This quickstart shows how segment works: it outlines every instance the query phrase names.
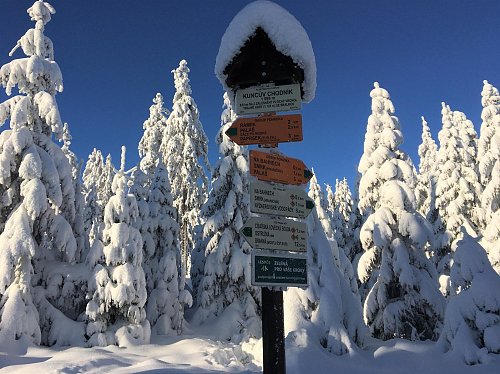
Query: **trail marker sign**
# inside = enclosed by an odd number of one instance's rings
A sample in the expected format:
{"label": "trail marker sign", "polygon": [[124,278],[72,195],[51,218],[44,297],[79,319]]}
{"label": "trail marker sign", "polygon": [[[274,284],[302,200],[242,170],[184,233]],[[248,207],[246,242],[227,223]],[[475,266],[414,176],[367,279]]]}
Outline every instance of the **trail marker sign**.
{"label": "trail marker sign", "polygon": [[255,213],[291,217],[303,219],[307,217],[314,207],[314,203],[312,199],[308,197],[303,189],[296,187],[285,187],[257,181],[258,182],[251,182],[249,187],[250,191],[250,211]]}
{"label": "trail marker sign", "polygon": [[255,114],[270,112],[274,112],[300,110],[301,106],[301,91],[300,84],[296,84],[280,85],[282,86],[267,85],[255,86],[243,89],[236,90],[236,112],[238,115]]}
{"label": "trail marker sign", "polygon": [[299,185],[306,184],[312,177],[312,173],[301,160],[296,159],[284,156],[279,154],[262,152],[254,150],[250,150],[250,174],[258,178],[259,180],[286,184]]}
{"label": "trail marker sign", "polygon": [[235,120],[228,130],[226,131],[226,135],[234,142],[239,145],[266,144],[272,144],[286,142],[297,142],[303,140],[302,127],[302,116],[299,114],[294,114],[290,115],[270,115],[248,118],[241,117]]}
{"label": "trail marker sign", "polygon": [[257,286],[281,286],[304,287],[308,285],[307,270],[307,259],[305,255],[283,254],[279,254],[253,251],[252,254],[252,285]]}
{"label": "trail marker sign", "polygon": [[306,236],[307,238],[307,227],[305,223],[286,219],[275,219],[260,217],[250,217],[244,224],[240,231],[240,233],[254,249],[275,250],[298,252],[305,252],[307,249]]}

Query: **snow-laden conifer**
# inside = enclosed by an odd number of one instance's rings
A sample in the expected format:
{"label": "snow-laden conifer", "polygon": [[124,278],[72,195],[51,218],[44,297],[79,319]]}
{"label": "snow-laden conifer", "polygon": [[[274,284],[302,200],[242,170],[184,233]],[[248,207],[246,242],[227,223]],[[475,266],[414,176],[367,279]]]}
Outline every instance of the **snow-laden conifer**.
{"label": "snow-laden conifer", "polygon": [[[238,232],[250,215],[249,207],[248,176],[249,163],[247,147],[235,144],[224,133],[236,118],[236,114],[232,110],[228,96],[224,94],[224,109],[221,116],[221,127],[215,139],[219,149],[220,157],[213,171],[212,188],[207,201],[203,206],[201,211],[205,219],[202,236],[193,255],[193,284],[197,297],[198,307],[195,318],[195,322],[213,321],[216,317],[227,326],[223,331],[229,335],[222,338],[242,339],[241,332],[246,336],[261,336],[260,318],[258,314],[260,302],[260,290],[251,285],[251,247]],[[202,267],[202,274],[198,273]]]}
{"label": "snow-laden conifer", "polygon": [[128,193],[128,179],[124,172],[125,160],[125,147],[122,147],[122,155],[121,168],[113,179],[112,190],[114,194],[109,200],[105,208],[104,217],[104,229],[101,237],[96,242],[88,258],[89,263],[93,268],[92,274],[89,280],[89,300],[85,312],[88,322],[86,330],[89,345],[93,346],[97,345],[102,346],[113,344],[124,346],[144,342],[149,342],[150,332],[150,327],[144,307],[146,300],[146,290],[144,273],[142,267],[142,239],[138,230],[134,227],[134,223],[138,216],[137,202],[134,195]]}
{"label": "snow-laden conifer", "polygon": [[438,342],[440,347],[445,351],[450,351],[470,365],[486,362],[490,360],[489,354],[500,354],[500,278],[491,267],[484,249],[464,229],[463,238],[453,243],[454,249],[453,264],[451,268],[451,281],[452,295],[449,300],[442,333]]}
{"label": "snow-laden conifer", "polygon": [[308,196],[312,199],[316,207],[320,207],[318,214],[319,219],[326,234],[328,238],[333,238],[333,233],[331,225],[330,219],[327,213],[327,201],[322,190],[320,185],[317,180],[317,176],[312,169],[313,175],[311,179],[310,178]]}
{"label": "snow-laden conifer", "polygon": [[188,76],[189,70],[186,60],[181,60],[178,68],[172,71],[176,90],[173,100],[173,107],[168,119],[161,146],[161,150],[168,172],[171,184],[174,205],[178,212],[178,220],[181,230],[180,234],[181,254],[183,269],[188,271],[190,253],[194,245],[194,239],[195,227],[200,224],[200,207],[206,200],[208,184],[207,172],[210,168],[207,156],[207,147],[208,141],[199,118],[199,114],[197,106],[191,95],[191,88]]}
{"label": "snow-laden conifer", "polygon": [[433,338],[444,314],[444,300],[439,291],[436,269],[424,253],[425,246],[433,240],[431,227],[424,217],[416,211],[415,197],[410,183],[414,182],[413,167],[408,157],[400,148],[403,138],[397,117],[393,116],[394,110],[388,93],[376,84],[371,96],[373,101],[372,108],[378,108],[383,127],[375,154],[377,154],[379,195],[374,212],[368,217],[361,230],[360,239],[365,252],[359,260],[358,273],[361,282],[372,285],[364,303],[364,318],[373,336],[383,339],[398,337],[415,340]]}
{"label": "snow-laden conifer", "polygon": [[185,286],[185,280],[180,271],[179,226],[176,220],[176,212],[174,208],[167,171],[163,162],[159,160],[151,182],[150,192],[148,200],[149,206],[150,229],[154,252],[146,257],[144,261],[144,266],[149,272],[147,279],[148,297],[146,309],[147,313],[147,318],[151,324],[153,332],[157,334],[167,334],[173,331],[181,333],[184,319],[184,308],[192,306],[192,298]]}
{"label": "snow-laden conifer", "polygon": [[478,157],[480,178],[483,189],[481,200],[482,223],[485,228],[483,232],[485,240],[484,245],[487,250],[490,260],[495,270],[500,274],[500,248],[498,244],[500,243],[500,181],[500,95],[498,89],[485,80],[482,92],[482,104],[483,108],[481,116],[482,122],[478,147]]}
{"label": "snow-laden conifer", "polygon": [[[335,189],[333,196],[333,211],[331,215],[332,225],[335,239],[340,248],[342,248],[349,259],[352,262],[358,253],[362,251],[358,238],[360,237],[356,233],[356,222],[357,220],[356,211],[353,198],[347,181],[345,178],[342,180],[336,180]],[[329,205],[329,209],[331,209],[330,197],[328,197]],[[327,195],[330,196],[331,187]]]}
{"label": "snow-laden conifer", "polygon": [[55,95],[63,89],[61,72],[55,60],[52,42],[43,32],[55,11],[49,3],[37,1],[27,10],[36,27],[28,30],[13,49],[11,55],[20,47],[27,57],[14,60],[0,67],[0,82],[9,97],[16,86],[19,94],[0,104],[0,125],[10,119],[10,129],[2,132],[0,136],[0,185],[2,222],[0,241],[0,341],[7,342],[21,339],[35,343],[48,342],[42,337],[50,335],[51,331],[58,328],[57,321],[41,330],[39,324],[46,320],[43,310],[37,310],[33,302],[34,296],[33,284],[40,285],[37,290],[37,306],[47,298],[55,302],[60,299],[64,305],[67,298],[78,299],[78,294],[67,295],[67,290],[73,292],[73,288],[60,283],[54,284],[52,280],[61,270],[63,264],[74,262],[77,249],[75,238],[67,218],[74,218],[75,195],[70,165],[62,150],[52,141],[52,137],[62,138],[63,126],[58,109]]}
{"label": "snow-laden conifer", "polygon": [[468,232],[475,233],[476,229],[474,223],[477,217],[474,208],[478,206],[480,191],[476,162],[476,144],[475,133],[471,122],[467,120],[464,114],[458,111],[452,112],[449,106],[442,102],[442,128],[438,135],[440,143],[438,154],[438,175],[436,185],[436,205],[439,214],[434,224],[434,230],[436,234],[436,244],[435,255],[439,273],[445,277],[449,275],[449,264],[451,256],[451,242],[458,237],[462,226],[466,227]]}
{"label": "snow-laden conifer", "polygon": [[155,168],[162,156],[160,150],[163,134],[164,133],[169,112],[164,106],[163,96],[159,93],[157,93],[149,110],[149,117],[144,121],[143,126],[144,132],[138,146],[139,154],[141,158],[140,165],[141,170],[147,175],[149,180],[151,180],[155,172]]}
{"label": "snow-laden conifer", "polygon": [[[399,122],[397,118],[393,116],[395,109],[387,91],[379,86],[375,81],[374,88],[370,93],[372,100],[371,108],[372,112],[368,119],[367,127],[365,135],[364,148],[364,152],[361,158],[358,168],[360,175],[358,190],[358,208],[365,219],[375,210],[379,199],[379,190],[387,178],[380,174],[391,170],[381,170],[382,165],[385,161],[387,157],[386,152],[387,147],[384,144],[380,145],[381,141],[389,142],[393,144],[397,142],[400,134],[399,129]],[[397,156],[400,160],[398,169],[401,176],[411,189],[415,187],[414,166],[405,154],[400,154],[396,151]]]}
{"label": "snow-laden conifer", "polygon": [[[137,203],[138,214],[132,225],[140,232],[142,239],[142,251],[144,260],[152,257],[155,251],[155,242],[153,241],[152,232],[149,202],[149,198],[151,186],[151,181],[148,180],[148,177],[138,165],[132,172],[132,184],[130,188],[130,193],[134,195]],[[145,273],[146,281],[146,286],[148,293],[151,291],[152,287],[147,287],[152,285],[151,269],[145,265],[143,260],[143,269]]]}
{"label": "snow-laden conifer", "polygon": [[316,214],[322,226],[331,248],[332,253],[335,264],[342,274],[350,286],[353,293],[357,294],[358,290],[357,283],[351,263],[341,246],[340,249],[335,239],[331,221],[327,211],[328,202],[317,180],[316,174],[314,174],[310,181],[310,186],[308,194],[310,198],[314,201]]}
{"label": "snow-laden conifer", "polygon": [[500,133],[499,129],[500,123],[500,95],[498,89],[485,80],[482,92],[481,91],[482,98],[481,102],[483,107],[481,115],[482,122],[480,130],[480,137],[478,143],[478,160],[480,180],[483,188],[481,199],[481,204],[484,214],[484,226],[489,224],[493,215],[500,206],[500,192],[498,188],[500,181]]}
{"label": "snow-laden conifer", "polygon": [[307,219],[308,231],[307,253],[308,259],[308,288],[302,289],[293,287],[288,289],[284,294],[285,330],[287,337],[287,344],[300,346],[302,344],[312,345],[320,343],[324,348],[333,353],[339,355],[353,351],[356,346],[362,346],[368,332],[362,320],[361,304],[358,296],[354,294],[348,280],[337,265],[334,255],[336,244],[334,240],[328,240],[317,212],[317,205]]}
{"label": "snow-laden conifer", "polygon": [[77,245],[77,252],[75,256],[76,260],[80,261],[88,245],[88,235],[85,231],[84,223],[85,207],[85,196],[83,192],[83,183],[80,177],[81,165],[73,151],[70,149],[72,137],[67,123],[63,125],[62,140],[63,144],[61,148],[63,152],[68,160],[71,167],[71,174],[73,182],[73,187],[75,196],[73,205],[68,203],[72,199],[68,199],[63,196],[63,205],[69,205],[67,209],[62,209],[63,211],[67,211],[66,218],[70,224],[74,233]]}
{"label": "snow-laden conifer", "polygon": [[420,160],[419,164],[415,194],[417,206],[417,210],[424,216],[428,218],[435,206],[435,183],[437,175],[436,171],[437,151],[437,146],[432,136],[427,122],[423,116],[422,118],[422,142],[418,148],[418,153]]}
{"label": "snow-laden conifer", "polygon": [[84,215],[84,226],[85,230],[88,234],[90,245],[103,229],[104,213],[104,209],[112,194],[111,187],[115,171],[111,161],[111,156],[108,155],[105,162],[101,150],[94,149],[89,156],[83,174],[83,183],[85,198],[85,203],[86,207]]}

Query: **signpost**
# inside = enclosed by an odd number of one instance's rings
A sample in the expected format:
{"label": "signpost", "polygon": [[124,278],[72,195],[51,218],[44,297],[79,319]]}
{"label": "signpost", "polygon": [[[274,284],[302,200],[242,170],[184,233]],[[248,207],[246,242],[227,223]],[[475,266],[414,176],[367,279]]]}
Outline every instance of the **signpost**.
{"label": "signpost", "polygon": [[258,253],[252,252],[252,284],[258,286],[281,286],[304,287],[308,285],[307,270],[307,259],[305,255],[282,254],[275,254],[263,252]]}
{"label": "signpost", "polygon": [[279,220],[261,217],[250,217],[244,224],[239,233],[245,238],[254,249],[280,250],[283,251],[304,252],[308,249],[306,240],[307,234],[307,227],[305,223],[301,222],[283,219]]}
{"label": "signpost", "polygon": [[252,182],[250,185],[250,211],[254,213],[283,216],[304,219],[308,216],[314,207],[314,202],[307,195],[303,189],[291,187],[286,188],[278,185],[274,185],[264,182]]}
{"label": "signpost", "polygon": [[[226,33],[232,37],[222,38],[220,51],[236,50],[228,62],[226,54],[219,52],[216,63],[216,74],[235,102],[235,111],[237,115],[259,114],[254,118],[238,118],[225,133],[238,145],[258,144],[266,148],[277,147],[277,143],[302,141],[302,118],[300,114],[277,115],[273,113],[300,110],[302,101],[313,99],[316,82],[316,73],[313,50],[308,42],[297,53],[295,33],[283,33],[285,39],[276,44],[275,35],[268,34],[260,24],[260,18],[255,18],[255,29],[251,29],[238,48],[234,48],[235,36],[241,32],[233,30],[231,24]],[[239,232],[254,249],[252,253],[252,284],[262,287],[261,306],[262,310],[263,362],[263,374],[286,374],[284,335],[283,291],[272,287],[291,286],[307,287],[307,256],[287,252],[306,252],[307,227],[305,223],[280,218],[250,217]],[[265,215],[290,217],[304,219],[315,206],[302,189],[293,187],[272,185],[266,181],[288,185],[304,185],[313,175],[302,161],[284,156],[277,151],[271,153],[250,150],[250,174],[260,181],[250,183],[251,212]],[[273,22],[284,29],[290,26],[288,21],[281,24],[281,13]],[[295,29],[307,40],[307,35],[298,22]],[[271,250],[286,251],[278,254]],[[266,13],[270,9],[260,9]],[[292,57],[289,52],[294,51]]]}
{"label": "signpost", "polygon": [[290,115],[272,115],[248,118],[237,118],[226,132],[227,136],[238,145],[265,144],[269,144],[285,142],[295,142],[302,141],[303,137],[302,132],[302,116],[299,114],[294,114]]}
{"label": "signpost", "polygon": [[285,111],[300,110],[301,106],[301,91],[300,84],[296,83],[294,84],[282,85],[278,86],[270,85],[263,85],[250,87],[236,91],[236,112],[238,115],[251,114],[258,114],[263,113]]}
{"label": "signpost", "polygon": [[299,185],[306,184],[312,177],[312,173],[301,160],[288,157],[273,153],[269,153],[252,150],[250,152],[250,174],[262,181],[268,181],[286,184]]}

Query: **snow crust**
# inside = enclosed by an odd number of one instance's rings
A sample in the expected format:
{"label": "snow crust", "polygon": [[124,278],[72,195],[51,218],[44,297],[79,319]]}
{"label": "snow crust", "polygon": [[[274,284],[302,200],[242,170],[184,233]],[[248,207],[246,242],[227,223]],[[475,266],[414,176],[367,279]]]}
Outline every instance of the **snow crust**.
{"label": "snow crust", "polygon": [[266,32],[278,51],[290,57],[304,70],[305,78],[302,85],[304,93],[303,101],[309,102],[314,99],[316,87],[316,64],[311,42],[305,30],[298,20],[281,6],[269,1],[261,0],[249,4],[236,15],[227,28],[222,38],[215,65],[215,73],[226,92],[233,92],[225,83],[227,77],[223,72],[225,68],[241,50],[247,40],[255,33],[256,29],[260,27]]}

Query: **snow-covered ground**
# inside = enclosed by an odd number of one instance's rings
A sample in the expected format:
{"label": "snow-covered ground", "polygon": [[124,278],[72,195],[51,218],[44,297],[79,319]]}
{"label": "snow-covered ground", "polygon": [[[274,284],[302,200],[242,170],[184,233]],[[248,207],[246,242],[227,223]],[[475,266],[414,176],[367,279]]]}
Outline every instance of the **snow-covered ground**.
{"label": "snow-covered ground", "polygon": [[[228,342],[221,342],[209,338],[185,335],[180,337],[169,337],[153,338],[153,344],[124,348],[113,346],[102,348],[81,348],[73,347],[52,349],[43,347],[30,347],[26,353],[16,352],[14,346],[11,353],[0,353],[0,373],[170,373],[261,373],[262,351],[262,340],[255,340],[239,345]],[[329,353],[317,344],[310,341],[304,342],[303,346],[288,346],[286,353],[288,374],[302,374],[314,370],[315,374],[328,373],[347,373],[351,374],[374,373],[407,373],[446,374],[477,373],[492,374],[500,372],[500,357],[493,357],[488,364],[469,366],[451,355],[439,352],[434,343],[394,339],[384,342],[373,340],[365,350],[356,350],[350,354],[338,356]]]}

